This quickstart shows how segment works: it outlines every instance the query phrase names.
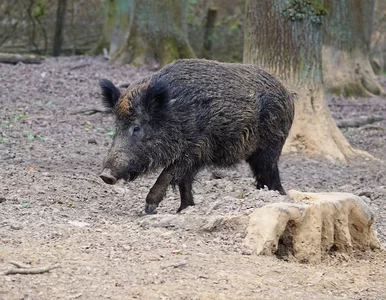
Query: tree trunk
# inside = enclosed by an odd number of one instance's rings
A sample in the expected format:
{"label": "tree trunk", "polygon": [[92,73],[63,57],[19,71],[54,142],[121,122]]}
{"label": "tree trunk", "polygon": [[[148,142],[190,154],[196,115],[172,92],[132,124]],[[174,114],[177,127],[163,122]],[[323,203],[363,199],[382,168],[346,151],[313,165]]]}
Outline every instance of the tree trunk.
{"label": "tree trunk", "polygon": [[319,1],[265,0],[248,0],[246,12],[247,16],[244,50],[244,62],[257,65],[280,78],[288,88],[297,92],[299,97],[295,102],[295,119],[283,151],[294,151],[301,150],[321,154],[329,158],[344,160],[357,152],[351,147],[337,127],[332,117],[327,104],[323,86],[321,60],[322,38],[321,23],[326,12]]}
{"label": "tree trunk", "polygon": [[186,1],[178,0],[108,0],[107,4],[104,28],[102,37],[98,47],[101,48],[101,44],[109,44],[110,54],[112,61],[120,64],[129,63],[139,66],[144,65],[162,66],[178,58],[191,58],[195,56],[187,40],[186,23]]}
{"label": "tree trunk", "polygon": [[66,8],[66,4],[67,0],[58,0],[58,4],[56,20],[55,31],[54,41],[53,50],[53,56],[59,56],[61,52],[62,40],[62,33],[64,25],[65,16]]}
{"label": "tree trunk", "polygon": [[210,55],[212,50],[212,42],[214,30],[215,25],[217,16],[217,8],[211,7],[208,10],[207,14],[207,18],[204,35],[204,39],[203,52],[202,56],[208,59]]}
{"label": "tree trunk", "polygon": [[335,94],[351,97],[378,95],[385,94],[375,75],[370,63],[370,50],[374,8],[374,0],[323,0],[324,5],[328,12],[323,27],[323,66],[324,82],[329,91]]}

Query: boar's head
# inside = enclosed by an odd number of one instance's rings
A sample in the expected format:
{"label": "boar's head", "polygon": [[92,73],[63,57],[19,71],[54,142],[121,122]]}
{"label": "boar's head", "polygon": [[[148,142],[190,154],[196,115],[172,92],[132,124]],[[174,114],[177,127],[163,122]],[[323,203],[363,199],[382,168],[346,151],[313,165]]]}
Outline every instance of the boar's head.
{"label": "boar's head", "polygon": [[112,109],[115,116],[115,134],[113,138],[112,144],[104,163],[104,169],[100,176],[104,182],[111,184],[115,184],[117,180],[122,179],[132,181],[140,175],[144,174],[161,166],[166,166],[170,161],[168,141],[173,138],[169,136],[165,127],[169,106],[169,96],[167,84],[161,81],[150,83],[150,81],[143,83],[130,85],[126,91],[121,94],[118,88],[113,85],[110,81],[104,79],[100,81],[103,99],[103,104],[107,107]]}

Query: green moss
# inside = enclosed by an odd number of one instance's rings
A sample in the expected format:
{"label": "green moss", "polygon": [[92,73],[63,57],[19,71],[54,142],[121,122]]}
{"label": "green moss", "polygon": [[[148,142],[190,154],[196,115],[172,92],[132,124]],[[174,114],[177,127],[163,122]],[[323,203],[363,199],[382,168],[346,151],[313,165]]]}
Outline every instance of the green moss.
{"label": "green moss", "polygon": [[179,40],[175,37],[168,36],[170,37],[165,37],[160,41],[160,45],[156,45],[158,50],[156,54],[161,66],[163,66],[172,62],[176,59],[183,58],[195,58],[195,54],[189,45],[186,40]]}
{"label": "green moss", "polygon": [[196,58],[196,54],[195,53],[188,42],[187,41],[185,42],[180,43],[179,48],[179,52],[180,58]]}
{"label": "green moss", "polygon": [[330,93],[338,96],[342,96],[347,98],[366,97],[369,95],[366,91],[360,84],[351,83],[344,86],[335,86],[329,89]]}
{"label": "green moss", "polygon": [[350,83],[343,87],[343,96],[350,98],[361,97],[367,97],[368,95],[368,94],[362,86],[363,85],[352,83]]}
{"label": "green moss", "polygon": [[169,63],[170,63],[179,57],[178,44],[175,38],[171,37],[165,37],[161,40],[157,55],[160,63],[161,67]]}
{"label": "green moss", "polygon": [[342,89],[339,87],[333,87],[329,89],[329,93],[339,96],[342,95]]}
{"label": "green moss", "polygon": [[326,8],[325,8],[321,2],[314,0],[312,0],[310,1],[314,8],[315,15],[320,16],[324,16],[328,14],[328,12]]}
{"label": "green moss", "polygon": [[310,19],[312,23],[322,24],[323,16],[327,15],[328,12],[321,2],[317,0],[290,0],[289,4],[282,12],[284,17],[289,20],[294,21],[301,21],[306,19]]}

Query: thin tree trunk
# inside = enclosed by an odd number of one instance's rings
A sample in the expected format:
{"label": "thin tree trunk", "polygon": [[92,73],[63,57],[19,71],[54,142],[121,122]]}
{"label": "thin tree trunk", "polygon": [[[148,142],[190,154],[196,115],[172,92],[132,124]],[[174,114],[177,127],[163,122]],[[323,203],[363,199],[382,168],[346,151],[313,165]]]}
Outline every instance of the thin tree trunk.
{"label": "thin tree trunk", "polygon": [[53,50],[53,56],[59,56],[61,52],[62,42],[62,34],[65,20],[66,4],[67,0],[58,0],[58,4],[56,20],[55,31],[54,41]]}
{"label": "thin tree trunk", "polygon": [[323,66],[324,82],[329,91],[335,94],[351,97],[378,95],[385,94],[375,75],[370,63],[370,48],[374,9],[374,0],[323,0],[325,8],[329,11],[323,24]]}
{"label": "thin tree trunk", "polygon": [[76,5],[75,0],[71,0],[71,14],[70,25],[72,44],[72,55],[75,55],[76,53],[76,40],[75,27],[75,23]]}
{"label": "thin tree trunk", "polygon": [[209,57],[209,55],[212,49],[212,45],[213,33],[216,20],[217,16],[217,8],[212,7],[208,9],[207,16],[207,20],[205,28],[204,38],[203,53],[203,57]]}
{"label": "thin tree trunk", "polygon": [[29,47],[33,46],[34,50],[30,51],[32,52],[35,52],[39,54],[40,54],[39,48],[35,41],[36,33],[36,22],[34,17],[33,16],[34,0],[30,0],[29,3],[29,5],[27,9],[27,12],[31,23],[29,37]]}
{"label": "thin tree trunk", "polygon": [[343,160],[354,155],[356,151],[352,149],[335,124],[327,105],[323,85],[321,59],[322,38],[321,24],[325,11],[319,1],[299,1],[295,2],[290,0],[262,0],[258,1],[247,0],[247,19],[244,50],[244,62],[257,65],[280,78],[288,88],[298,93],[298,98],[295,102],[295,119],[285,146],[285,151],[296,151],[301,150],[321,154],[328,158]]}
{"label": "thin tree trunk", "polygon": [[90,52],[90,54],[97,55],[102,53],[104,48],[109,49],[110,45],[111,37],[114,25],[115,9],[115,0],[106,0],[105,5],[104,21],[102,33],[97,43],[94,47]]}

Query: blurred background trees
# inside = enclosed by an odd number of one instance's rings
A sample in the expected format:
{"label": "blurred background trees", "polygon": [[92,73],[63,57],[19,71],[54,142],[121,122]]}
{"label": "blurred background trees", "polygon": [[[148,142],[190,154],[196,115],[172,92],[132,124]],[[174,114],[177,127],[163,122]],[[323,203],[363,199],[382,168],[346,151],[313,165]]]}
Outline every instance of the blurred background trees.
{"label": "blurred background trees", "polygon": [[[197,0],[178,1],[172,0],[146,0],[142,1],[126,0],[66,0],[66,13],[63,26],[61,55],[76,55],[89,53],[102,54],[105,47],[111,57],[115,56],[121,38],[124,39],[124,35],[130,33],[128,28],[122,29],[125,25],[136,24],[141,20],[142,27],[151,26],[150,21],[154,23],[161,19],[161,23],[168,24],[168,3],[178,3],[177,9],[181,15],[173,21],[180,28],[180,35],[186,34],[189,43],[194,53],[199,57],[203,56],[204,42],[208,10],[212,7],[216,7],[216,20],[211,37],[211,49],[204,55],[209,58],[225,61],[242,61],[243,49],[243,29],[245,0],[217,0],[213,1]],[[1,0],[0,5],[0,52],[27,53],[32,53],[44,55],[52,55],[59,0]],[[155,35],[151,31],[140,37],[145,41],[150,43],[154,42]],[[121,37],[114,36],[112,43],[112,30],[118,35],[120,31]],[[165,31],[173,31],[173,28],[162,26]],[[121,61],[131,61],[126,58]]]}
{"label": "blurred background trees", "polygon": [[324,83],[328,90],[336,94],[348,97],[379,95],[384,91],[377,80],[370,63],[371,48],[371,36],[373,31],[375,0],[324,0],[323,4],[328,12],[323,23],[323,63]]}
{"label": "blurred background trees", "polygon": [[[52,55],[54,46],[55,35],[55,31],[57,20],[57,14],[60,1],[56,0],[2,0],[0,3],[0,52],[25,53],[32,53],[44,55]],[[84,54],[92,48],[100,37],[103,24],[103,4],[101,1],[85,0],[66,0],[64,20],[61,31],[61,55],[67,55]]]}
{"label": "blurred background trees", "polygon": [[[158,30],[165,30],[169,33],[177,30],[180,37],[186,35],[188,43],[196,56],[224,61],[239,62],[243,61],[243,54],[245,19],[245,0],[190,0],[184,1],[168,0],[65,0],[1,0],[0,5],[0,52],[30,53],[53,55],[57,25],[59,3],[66,2],[64,19],[61,36],[61,55],[74,55],[90,53],[102,55],[104,47],[117,62],[130,62],[132,55],[122,49],[129,44],[127,38],[131,36],[131,41],[136,40],[136,44],[153,45],[160,42],[153,33]],[[365,55],[371,58],[372,64],[379,74],[386,70],[386,42],[385,38],[386,18],[386,0],[362,0],[342,1],[324,0],[323,5],[332,12],[325,17],[332,21],[331,29],[346,25],[351,25],[351,30],[356,34],[367,33],[366,45],[371,51]],[[338,7],[351,2],[351,7],[346,8],[347,13],[359,5],[364,5],[363,13],[367,12],[367,17],[354,15],[355,22],[340,23],[332,18],[343,17],[344,12]],[[342,30],[330,31],[331,38],[323,40],[328,46]],[[142,33],[134,39],[134,27],[141,28]],[[151,28],[151,22],[165,25],[160,28]],[[357,43],[357,37],[346,36],[353,43]],[[374,1],[374,19],[369,15]],[[335,89],[335,92],[346,94],[344,88]],[[145,60],[143,56],[133,59],[139,63]],[[155,62],[150,57],[155,55],[145,55],[148,61]],[[169,8],[176,8],[174,18]],[[207,25],[211,26],[210,19],[214,22],[214,26],[208,30]],[[338,60],[330,55],[329,62]],[[327,85],[335,80],[326,78]],[[140,18],[142,26],[128,26],[139,23]],[[329,46],[324,48],[324,53],[328,53]],[[143,35],[145,26],[147,33]],[[126,38],[126,43],[120,44]],[[120,54],[116,54],[120,47]],[[330,88],[334,90],[332,83]],[[211,14],[214,10],[216,15]]]}
{"label": "blurred background trees", "polygon": [[104,24],[101,38],[91,53],[98,54],[104,48],[109,49],[109,54],[113,62],[124,63],[130,63],[134,65],[162,66],[169,63],[178,58],[194,58],[195,55],[189,43],[187,33],[187,2],[182,0],[107,0],[105,4]]}

